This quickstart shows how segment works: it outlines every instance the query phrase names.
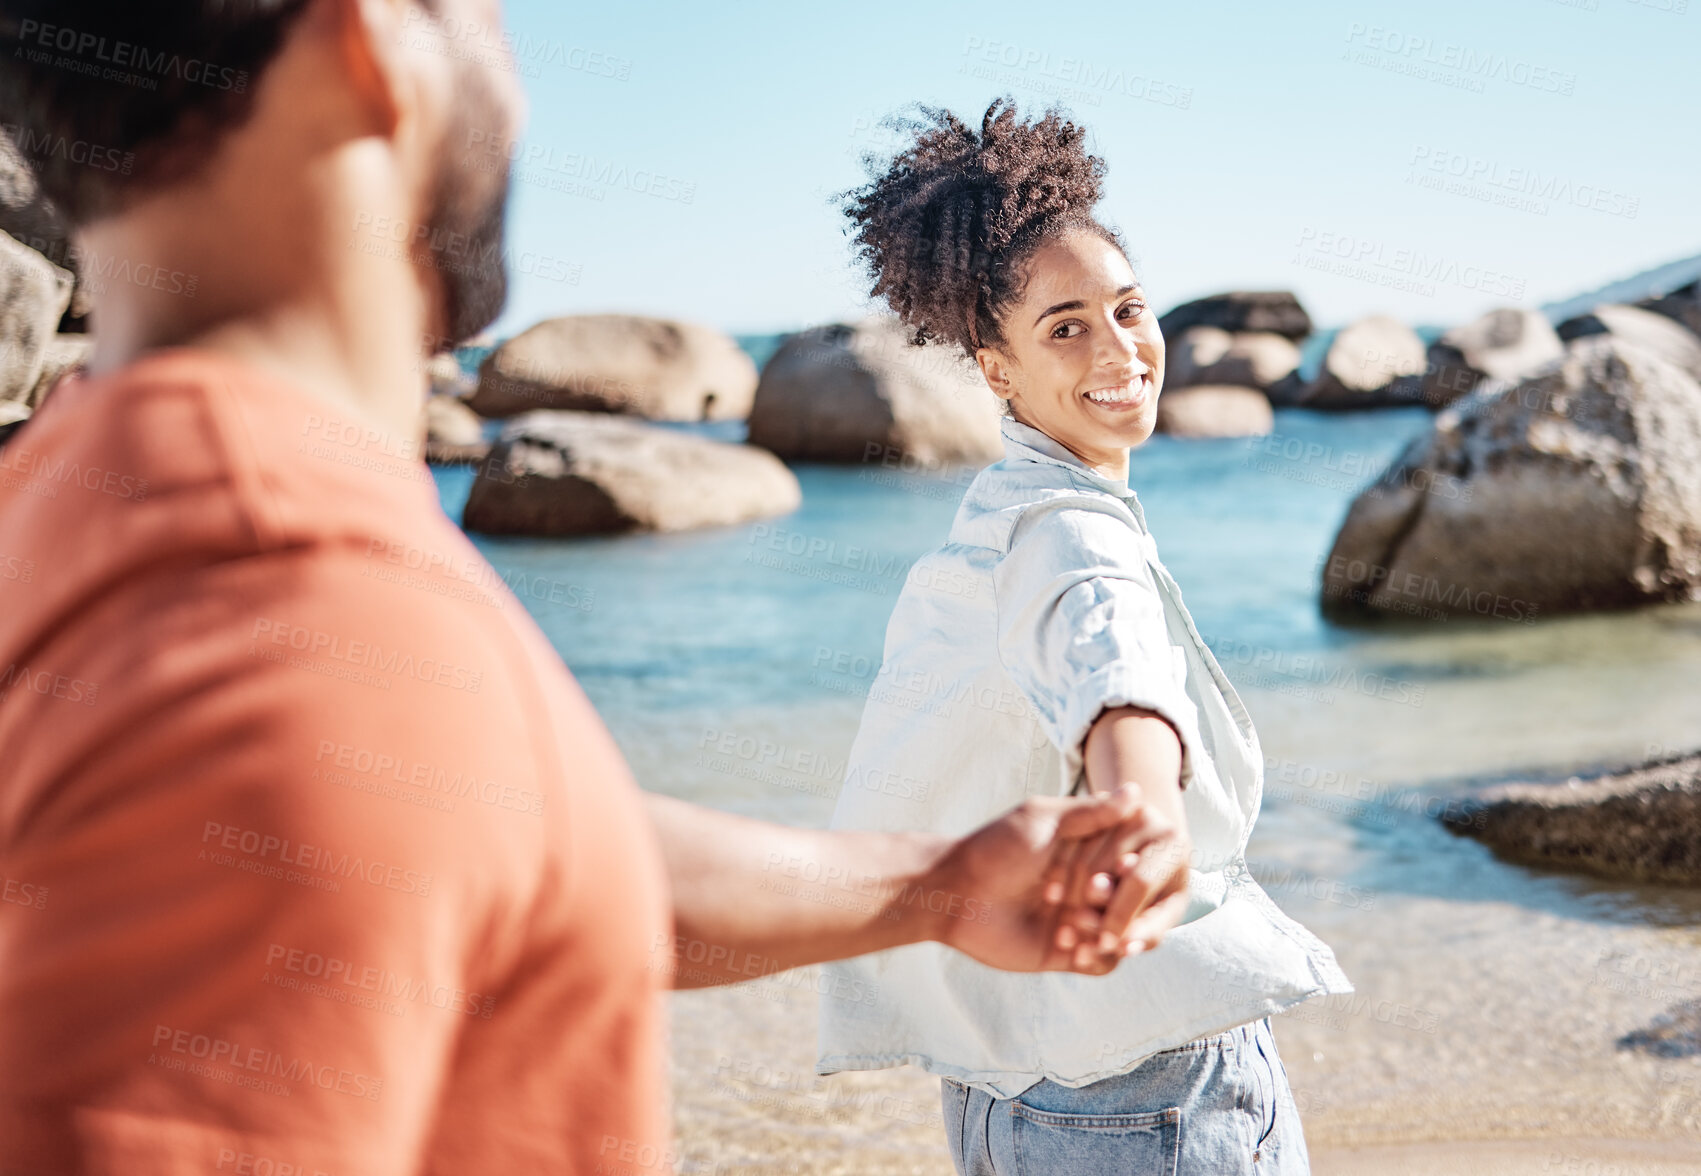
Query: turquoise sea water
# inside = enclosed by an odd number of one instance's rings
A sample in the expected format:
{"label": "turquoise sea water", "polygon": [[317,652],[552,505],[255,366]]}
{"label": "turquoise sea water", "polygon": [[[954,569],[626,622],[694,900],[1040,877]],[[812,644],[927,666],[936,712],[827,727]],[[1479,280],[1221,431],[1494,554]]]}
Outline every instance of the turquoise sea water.
{"label": "turquoise sea water", "polygon": [[[1429,423],[1423,409],[1337,415],[1283,409],[1269,438],[1200,442],[1157,437],[1136,452],[1131,476],[1160,547],[1200,627],[1259,721],[1271,781],[1260,831],[1275,851],[1285,829],[1315,840],[1321,819],[1335,840],[1380,842],[1387,826],[1468,859],[1475,849],[1441,834],[1410,790],[1443,797],[1475,779],[1527,768],[1563,771],[1701,745],[1701,610],[1683,606],[1587,617],[1489,617],[1340,626],[1324,620],[1316,603],[1320,566],[1352,495]],[[802,465],[802,509],[781,519],[687,534],[560,541],[473,538],[506,579],[531,591],[520,593],[621,742],[645,786],[760,815],[809,823],[825,822],[863,695],[877,667],[886,622],[909,563],[942,540],[969,475],[930,477],[890,470]],[[456,518],[470,483],[468,470],[439,469],[443,506]],[[738,759],[737,744],[767,744]]]}

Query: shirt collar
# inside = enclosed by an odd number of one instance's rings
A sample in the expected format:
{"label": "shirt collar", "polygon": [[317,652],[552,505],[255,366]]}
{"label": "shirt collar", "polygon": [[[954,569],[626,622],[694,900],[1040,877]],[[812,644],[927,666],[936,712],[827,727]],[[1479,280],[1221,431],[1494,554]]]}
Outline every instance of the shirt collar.
{"label": "shirt collar", "polygon": [[1089,479],[1098,487],[1123,499],[1133,499],[1134,493],[1126,483],[1098,473],[1060,443],[1041,431],[1009,417],[1003,417],[1000,422],[1007,460],[1028,460],[1064,466]]}

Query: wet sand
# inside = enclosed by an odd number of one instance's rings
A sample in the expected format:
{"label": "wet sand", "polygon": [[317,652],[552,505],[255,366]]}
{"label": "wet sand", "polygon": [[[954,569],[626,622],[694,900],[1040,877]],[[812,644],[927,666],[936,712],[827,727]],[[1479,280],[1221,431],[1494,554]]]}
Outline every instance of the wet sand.
{"label": "wet sand", "polygon": [[[1268,822],[1271,838],[1253,860],[1274,897],[1333,945],[1357,992],[1300,1006],[1274,1022],[1320,1176],[1366,1173],[1543,1173],[1547,1176],[1621,1176],[1701,1171],[1701,1051],[1662,1057],[1630,1046],[1624,1039],[1701,990],[1701,894],[1674,888],[1627,888],[1507,865],[1416,812],[1360,830],[1360,838],[1330,837],[1336,817],[1293,804]],[[913,1068],[817,1078],[813,1073],[817,1001],[814,969],[805,969],[734,988],[673,994],[674,1091],[682,1173],[952,1174],[941,1132],[937,1081]]]}
{"label": "wet sand", "polygon": [[1701,1170],[1701,1142],[1610,1139],[1581,1139],[1558,1137],[1538,1142],[1516,1141],[1477,1141],[1325,1150],[1313,1155],[1314,1176],[1691,1176]]}
{"label": "wet sand", "polygon": [[[1360,985],[1357,994],[1306,1005],[1274,1022],[1319,1174],[1544,1172],[1548,1176],[1622,1176],[1701,1171],[1701,1056],[1660,1058],[1616,1044],[1673,1002],[1668,984],[1635,979],[1634,972],[1691,977],[1701,966],[1701,939],[1693,929],[1587,925],[1564,917],[1491,906],[1466,918],[1449,902],[1393,902],[1381,916],[1409,923],[1412,937],[1357,953],[1348,944],[1341,960]],[[934,1078],[912,1068],[819,1078],[812,1073],[817,995],[811,969],[734,988],[673,994],[674,1093],[682,1173],[950,1174]]]}

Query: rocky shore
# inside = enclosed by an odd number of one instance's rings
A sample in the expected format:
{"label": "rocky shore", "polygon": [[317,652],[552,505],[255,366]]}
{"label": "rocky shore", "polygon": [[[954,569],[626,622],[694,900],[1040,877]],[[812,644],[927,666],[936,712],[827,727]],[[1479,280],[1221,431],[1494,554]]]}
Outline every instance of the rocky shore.
{"label": "rocky shore", "polygon": [[7,135],[0,134],[0,439],[30,415],[61,377],[85,362],[91,346],[86,333],[87,287],[62,218],[40,193],[32,172]]}
{"label": "rocky shore", "polygon": [[[1319,605],[1331,618],[1544,615],[1701,598],[1701,281],[1624,304],[1602,304],[1553,325],[1541,311],[1502,306],[1445,331],[1426,346],[1414,328],[1382,314],[1360,318],[1333,334],[1314,376],[1302,374],[1301,346],[1314,335],[1313,318],[1290,291],[1233,291],[1190,300],[1161,316],[1168,354],[1156,428],[1180,440],[1269,435],[1277,407],[1339,412],[1422,406],[1436,413],[1431,429],[1352,502],[1318,580]],[[627,314],[552,317],[493,347],[471,377],[448,354],[434,358],[424,374],[431,388],[419,427],[429,461],[476,467],[466,525],[493,533],[550,536],[710,526],[790,512],[800,501],[795,480],[780,462],[878,463],[935,472],[997,459],[1000,406],[971,364],[944,348],[911,346],[906,330],[889,317],[817,326],[787,337],[760,370],[730,336],[704,325]],[[62,221],[42,198],[24,162],[0,135],[0,437],[27,419],[60,378],[87,360],[88,285]],[[668,425],[746,421],[745,444],[700,441]],[[677,476],[644,475],[644,461],[676,463]]]}
{"label": "rocky shore", "polygon": [[1490,786],[1440,814],[1443,824],[1456,833],[1481,841],[1503,857],[1519,863],[1576,871],[1624,881],[1701,886],[1701,752],[1587,777],[1572,777],[1562,782],[1508,782]]}

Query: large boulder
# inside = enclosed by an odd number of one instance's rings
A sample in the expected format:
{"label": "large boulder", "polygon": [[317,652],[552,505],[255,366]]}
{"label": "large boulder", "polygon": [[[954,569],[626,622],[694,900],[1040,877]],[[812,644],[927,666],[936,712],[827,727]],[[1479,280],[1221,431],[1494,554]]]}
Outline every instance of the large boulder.
{"label": "large boulder", "polygon": [[1317,378],[1308,385],[1299,403],[1301,407],[1325,410],[1345,410],[1419,404],[1420,381],[1426,365],[1426,348],[1416,332],[1396,319],[1380,315],[1361,319],[1340,330],[1330,343]]}
{"label": "large boulder", "polygon": [[0,399],[30,403],[41,380],[58,325],[69,304],[72,287],[71,275],[8,235],[0,232]]}
{"label": "large boulder", "polygon": [[1233,342],[1234,334],[1218,327],[1198,326],[1189,329],[1172,338],[1166,338],[1164,388],[1178,388],[1202,382],[1198,377],[1200,373],[1225,355]]}
{"label": "large boulder", "polygon": [[1566,343],[1610,335],[1623,341],[1649,350],[1681,368],[1697,380],[1701,380],[1701,338],[1666,316],[1634,306],[1609,304],[1600,306],[1588,314],[1569,319],[1558,326],[1557,333]]}
{"label": "large boulder", "polygon": [[1164,385],[1167,389],[1203,385],[1225,385],[1255,388],[1265,392],[1293,376],[1300,364],[1300,351],[1289,338],[1270,332],[1233,333],[1214,327],[1202,326],[1188,329],[1167,346]]}
{"label": "large boulder", "polygon": [[43,365],[41,373],[27,401],[28,406],[33,410],[43,403],[58,381],[85,366],[94,350],[94,342],[91,336],[83,334],[60,334],[49,341],[43,352]]}
{"label": "large boulder", "polygon": [[906,456],[925,466],[990,462],[1002,455],[998,402],[973,364],[942,346],[916,347],[898,319],[884,317],[814,328],[789,337],[764,367],[749,420],[749,441],[788,460],[861,463],[875,457]]}
{"label": "large boulder", "polygon": [[[41,193],[33,171],[9,134],[0,130],[0,230],[43,256],[56,265],[75,274],[77,269],[74,249],[68,227],[53,205]],[[87,292],[81,281],[74,278],[73,293],[66,317],[71,320],[79,320],[88,313]]]}
{"label": "large boulder", "polygon": [[755,447],[709,440],[678,430],[602,414],[544,411],[517,418],[507,426],[476,476],[463,515],[466,529],[488,533],[555,537],[639,531],[672,531],[736,523],[791,512],[802,502],[796,477],[774,455]]}
{"label": "large boulder", "polygon": [[757,378],[753,363],[729,336],[705,326],[628,315],[584,315],[545,320],[499,346],[483,362],[471,406],[484,417],[506,417],[543,408],[628,414],[655,420],[688,421],[741,419],[748,414]]}
{"label": "large boulder", "polygon": [[1564,783],[1512,782],[1489,787],[1442,812],[1441,819],[1453,831],[1476,838],[1509,860],[1632,881],[1701,886],[1701,754],[1586,778],[1574,777]]}
{"label": "large boulder", "polygon": [[1195,326],[1210,326],[1234,333],[1249,332],[1271,332],[1293,340],[1302,339],[1311,334],[1312,326],[1309,316],[1291,292],[1232,292],[1203,298],[1179,305],[1160,317],[1159,325],[1166,338],[1175,337]]}
{"label": "large boulder", "polygon": [[1268,397],[1254,388],[1232,385],[1196,385],[1162,392],[1157,402],[1156,431],[1182,438],[1209,438],[1238,437],[1269,434],[1273,426],[1273,411]]}
{"label": "large boulder", "polygon": [[489,454],[491,446],[484,438],[483,421],[459,397],[433,394],[427,397],[423,410],[426,460],[433,464],[469,464],[481,461]]}
{"label": "large boulder", "polygon": [[1431,408],[1440,408],[1475,390],[1486,379],[1508,384],[1521,380],[1564,354],[1564,345],[1546,317],[1535,310],[1502,308],[1486,313],[1470,323],[1451,329],[1430,345],[1421,396]]}
{"label": "large boulder", "polygon": [[1326,611],[1391,613],[1432,617],[1454,614],[1524,619],[1539,611],[1582,610],[1701,598],[1701,384],[1657,355],[1609,336],[1576,344],[1561,361],[1514,388],[1472,399],[1438,414],[1430,433],[1415,440],[1381,478],[1352,504],[1323,570],[1322,603]]}
{"label": "large boulder", "polygon": [[1646,309],[1669,318],[1701,337],[1701,281],[1690,283],[1658,298],[1645,299],[1634,304],[1639,308]]}

